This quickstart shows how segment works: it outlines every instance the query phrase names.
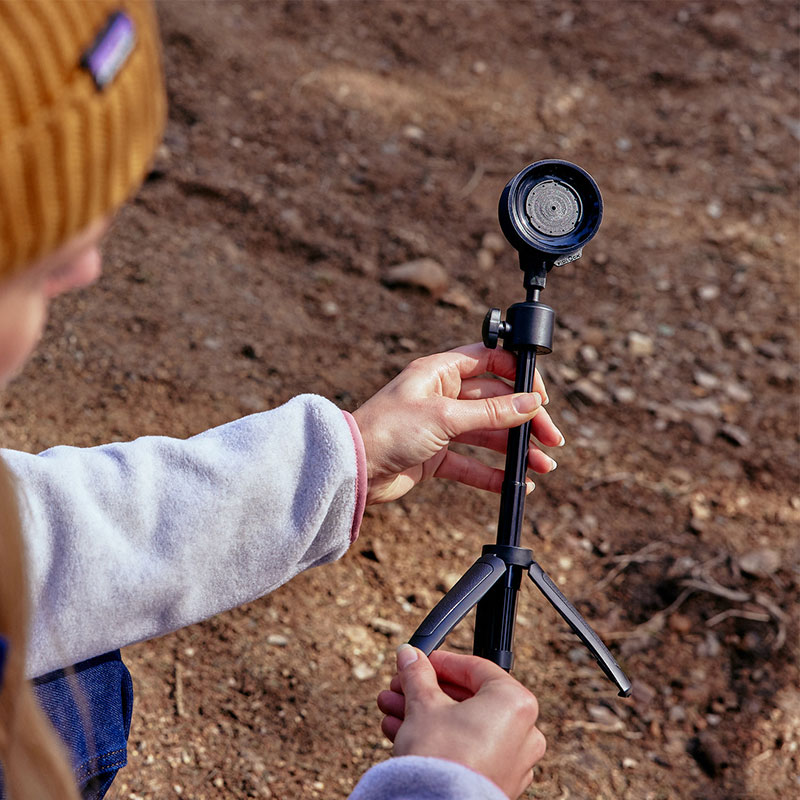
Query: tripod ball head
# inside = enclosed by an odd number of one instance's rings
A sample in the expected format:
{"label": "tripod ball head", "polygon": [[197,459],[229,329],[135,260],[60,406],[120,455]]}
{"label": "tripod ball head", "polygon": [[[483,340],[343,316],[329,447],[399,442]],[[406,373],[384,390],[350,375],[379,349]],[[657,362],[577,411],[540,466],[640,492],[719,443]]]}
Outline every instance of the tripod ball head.
{"label": "tripod ball head", "polygon": [[559,160],[543,160],[530,165],[517,174],[504,188],[499,202],[499,219],[502,231],[510,243],[520,254],[520,266],[525,269],[534,264],[546,264],[547,269],[574,261],[581,256],[583,246],[593,238],[601,223],[603,206],[600,192],[594,180],[585,170],[570,162]]}

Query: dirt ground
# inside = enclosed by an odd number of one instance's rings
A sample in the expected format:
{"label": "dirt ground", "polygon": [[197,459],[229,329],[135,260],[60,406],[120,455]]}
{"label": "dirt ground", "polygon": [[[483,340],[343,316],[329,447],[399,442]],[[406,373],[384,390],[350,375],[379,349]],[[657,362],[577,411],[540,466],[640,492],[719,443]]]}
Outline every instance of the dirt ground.
{"label": "dirt ground", "polygon": [[[352,410],[413,357],[477,340],[485,309],[525,299],[515,255],[500,236],[495,207],[504,184],[524,166],[543,157],[572,160],[592,172],[605,197],[604,223],[581,261],[552,273],[543,297],[558,313],[554,353],[539,360],[550,390],[552,415],[567,437],[556,472],[537,479],[522,540],[606,640],[634,683],[633,698],[621,700],[533,585],[522,590],[514,674],[538,695],[548,750],[525,797],[648,800],[790,798],[800,793],[798,348],[798,182],[800,13],[795,1],[532,2],[172,2],[160,4],[170,108],[166,139],[143,191],[120,215],[107,241],[105,275],[96,288],[58,302],[38,356],[3,399],[3,442],[33,452],[58,443],[88,445],[153,433],[185,436],[311,390]],[[394,505],[368,508],[359,540],[341,562],[306,573],[261,601],[125,652],[137,693],[127,766],[109,796],[119,798],[344,798],[369,765],[390,756],[373,699],[393,673],[393,651],[496,532],[497,499],[477,491],[433,480]],[[390,267],[423,257],[445,269],[448,284],[436,290],[388,284]],[[472,648],[469,617],[446,644],[465,653]]]}

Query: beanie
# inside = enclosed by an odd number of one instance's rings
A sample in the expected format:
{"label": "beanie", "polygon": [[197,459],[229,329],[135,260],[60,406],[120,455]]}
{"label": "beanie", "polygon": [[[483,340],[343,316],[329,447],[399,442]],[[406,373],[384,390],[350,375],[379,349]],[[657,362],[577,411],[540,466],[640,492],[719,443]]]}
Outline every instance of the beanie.
{"label": "beanie", "polygon": [[0,281],[54,251],[96,221],[114,212],[141,183],[163,132],[166,107],[155,13],[150,0],[0,0]]}

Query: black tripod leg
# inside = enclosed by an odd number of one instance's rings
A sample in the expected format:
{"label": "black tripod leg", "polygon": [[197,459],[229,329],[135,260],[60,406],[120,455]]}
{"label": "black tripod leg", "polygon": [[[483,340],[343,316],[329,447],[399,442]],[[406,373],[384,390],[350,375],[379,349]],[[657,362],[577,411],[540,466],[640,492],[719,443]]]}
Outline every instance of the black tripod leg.
{"label": "black tripod leg", "polygon": [[411,645],[418,648],[428,655],[441,644],[450,631],[491,588],[505,572],[507,567],[503,560],[493,555],[483,555],[478,559],[431,611],[422,622],[409,641]]}
{"label": "black tripod leg", "polygon": [[528,570],[531,579],[590,651],[600,667],[609,679],[616,684],[619,689],[619,696],[628,697],[631,692],[631,683],[603,642],[580,614],[563,594],[539,565],[534,560]]}

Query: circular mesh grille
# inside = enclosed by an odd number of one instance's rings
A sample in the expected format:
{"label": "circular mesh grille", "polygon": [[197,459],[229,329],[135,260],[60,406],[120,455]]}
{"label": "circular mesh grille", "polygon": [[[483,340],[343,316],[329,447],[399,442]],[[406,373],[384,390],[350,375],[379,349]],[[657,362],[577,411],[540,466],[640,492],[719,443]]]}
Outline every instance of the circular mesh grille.
{"label": "circular mesh grille", "polygon": [[574,230],[579,220],[580,212],[580,207],[578,199],[571,187],[564,183],[553,180],[548,180],[534,186],[529,193],[526,202],[526,211],[531,223],[536,230],[546,235],[555,236],[564,235]]}

